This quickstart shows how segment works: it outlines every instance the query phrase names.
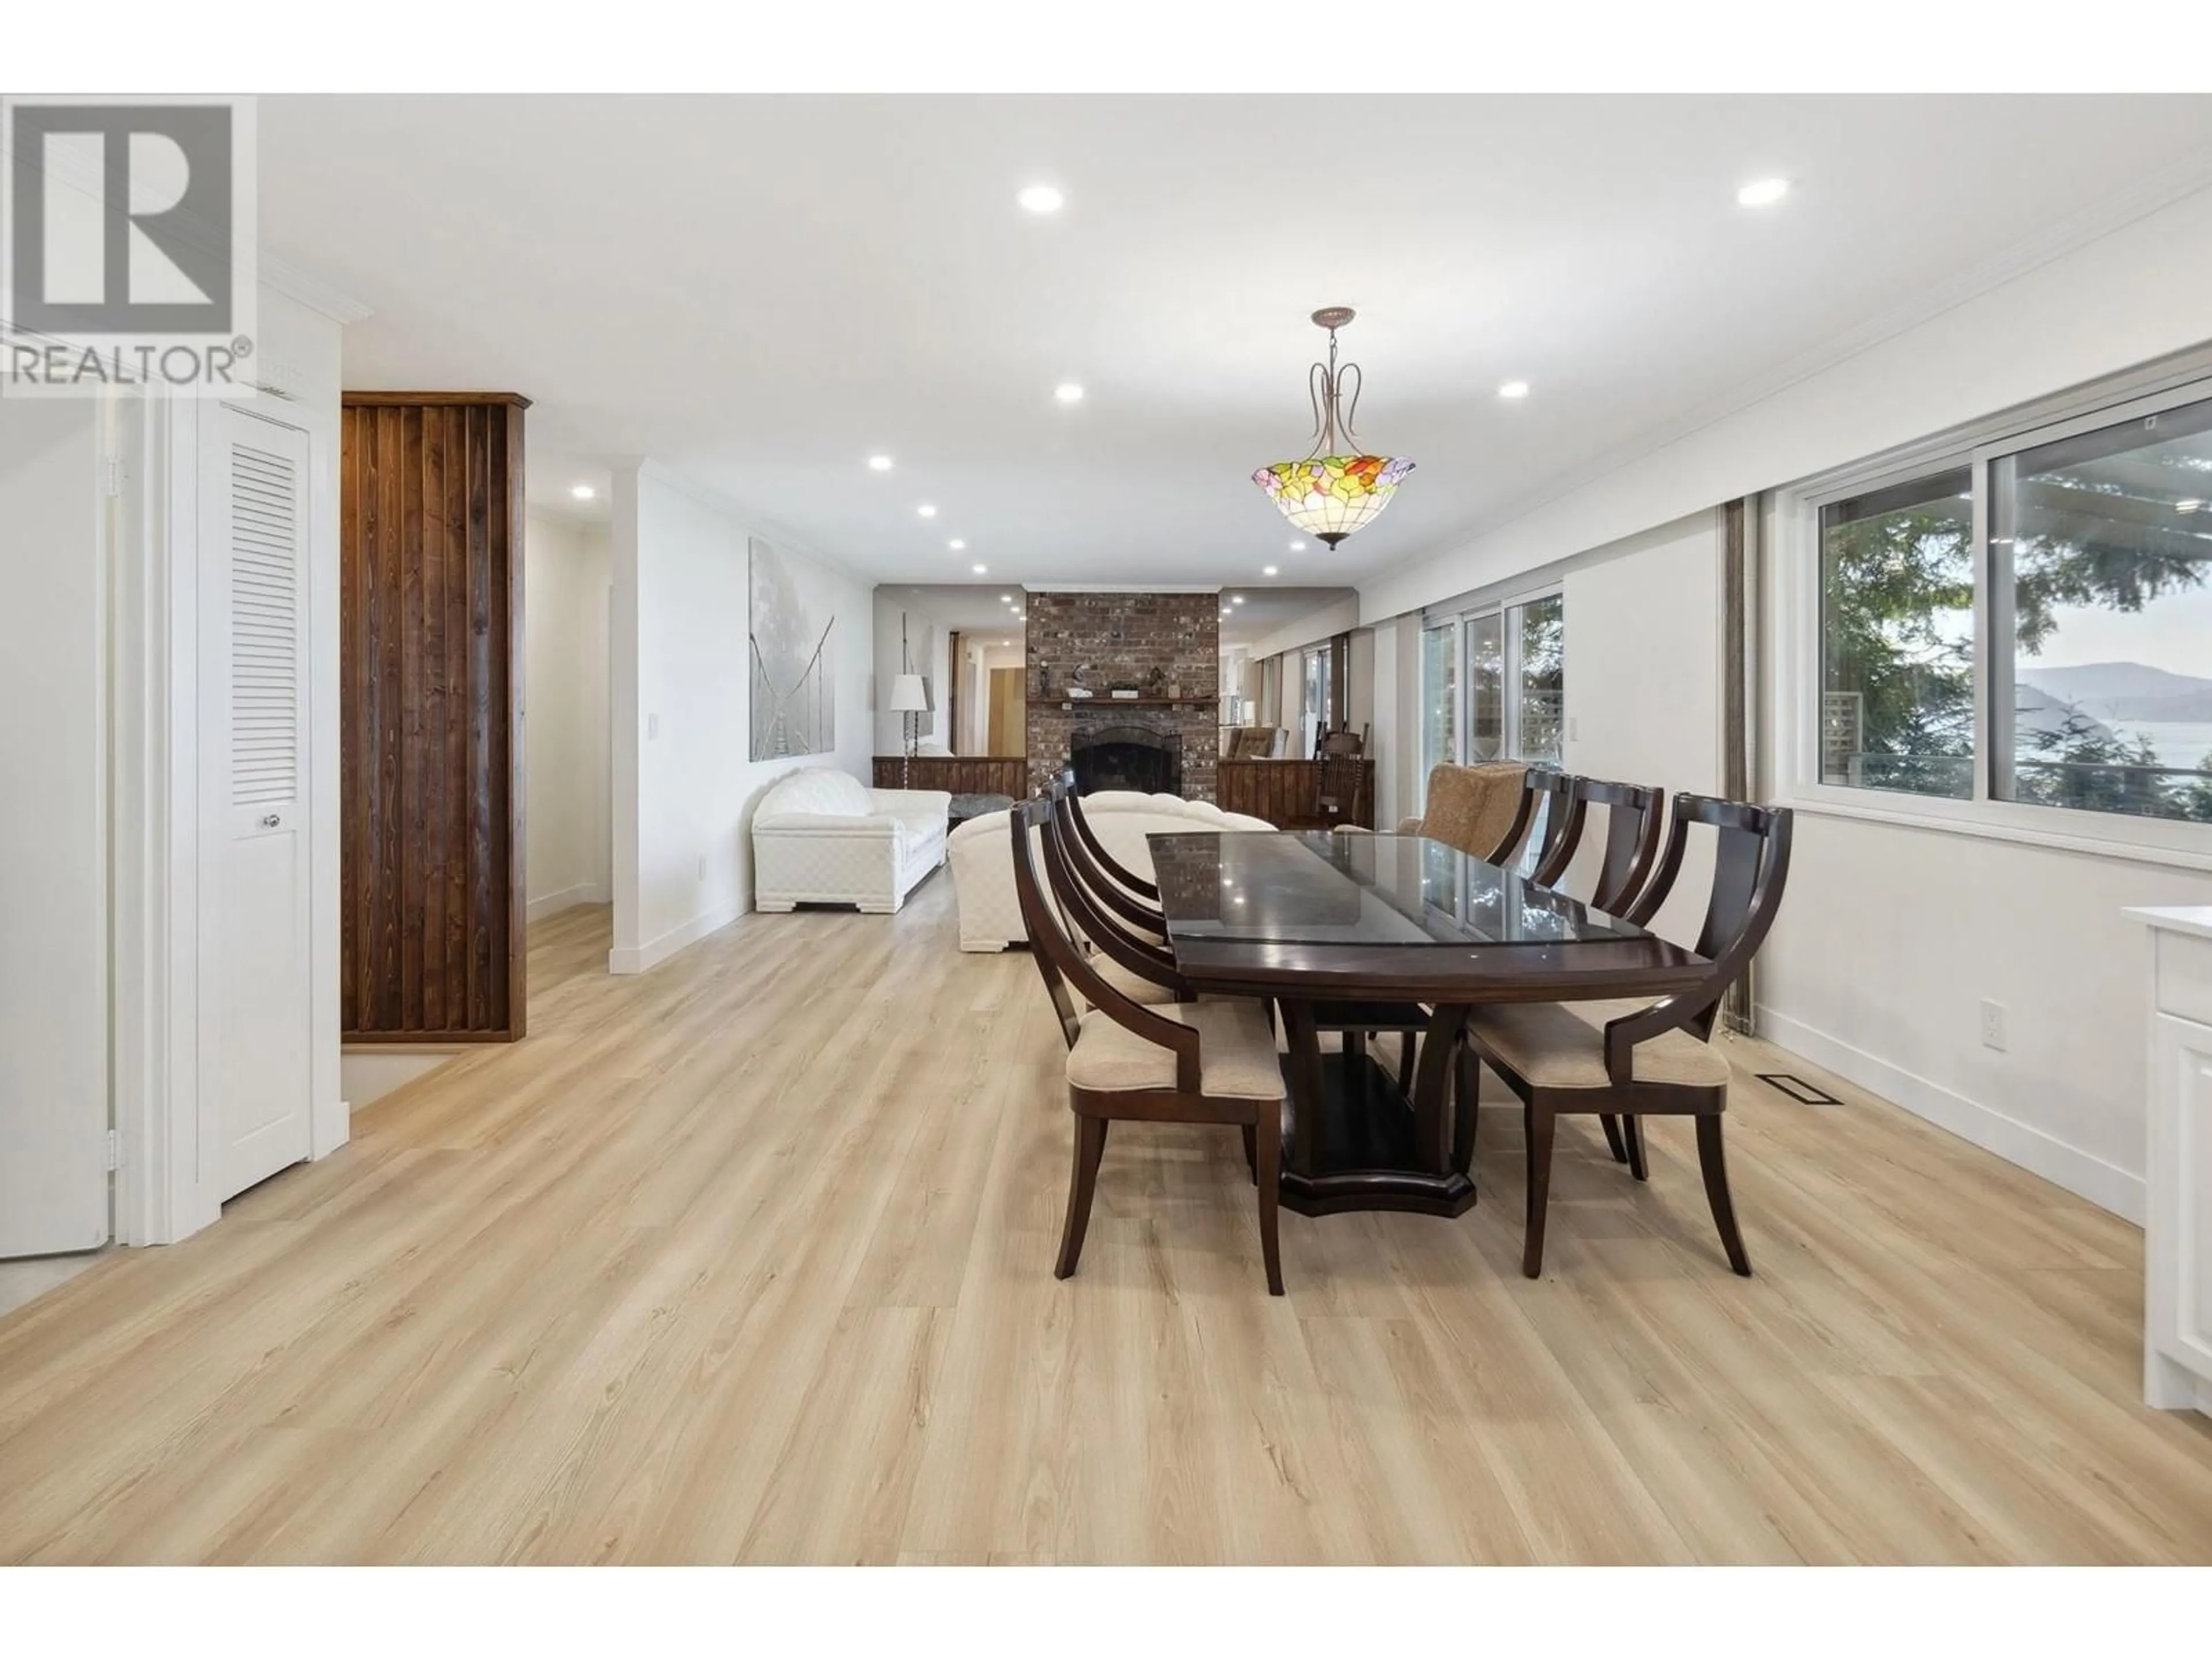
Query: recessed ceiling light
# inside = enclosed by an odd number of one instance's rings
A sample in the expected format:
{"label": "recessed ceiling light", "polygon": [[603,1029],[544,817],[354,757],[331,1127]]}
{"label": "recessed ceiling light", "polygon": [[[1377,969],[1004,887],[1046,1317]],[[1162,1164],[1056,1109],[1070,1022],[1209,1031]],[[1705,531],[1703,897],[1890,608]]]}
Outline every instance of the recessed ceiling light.
{"label": "recessed ceiling light", "polygon": [[1039,184],[1025,187],[1019,191],[1017,199],[1021,207],[1032,214],[1045,215],[1057,212],[1064,204],[1064,196],[1061,191],[1053,185]]}
{"label": "recessed ceiling light", "polygon": [[1263,575],[1269,577],[1276,576],[1279,573],[1278,567],[1273,564],[1263,567]]}
{"label": "recessed ceiling light", "polygon": [[1291,540],[1289,544],[1290,550],[1295,552],[1304,551],[1307,544],[1302,540]]}
{"label": "recessed ceiling light", "polygon": [[1743,185],[1737,192],[1736,198],[1740,205],[1753,208],[1769,206],[1779,202],[1789,193],[1790,187],[1788,179],[1778,177],[1770,177],[1754,180]]}
{"label": "recessed ceiling light", "polygon": [[594,488],[588,484],[579,483],[572,487],[571,494],[576,500],[592,500],[595,495]]}
{"label": "recessed ceiling light", "polygon": [[999,602],[1010,605],[1012,602],[1012,596],[1009,594],[1000,594]]}
{"label": "recessed ceiling light", "polygon": [[1516,380],[1502,383],[1498,389],[1498,395],[1502,398],[1511,400],[1524,398],[1528,396],[1530,389],[1528,381]]}
{"label": "recessed ceiling light", "polygon": [[877,471],[887,471],[892,469],[894,464],[891,457],[883,454],[877,454],[868,457],[866,464],[869,469]]}
{"label": "recessed ceiling light", "polygon": [[1231,614],[1230,609],[1224,607],[1219,614],[1224,619],[1229,618]]}
{"label": "recessed ceiling light", "polygon": [[1001,640],[999,644],[1002,648],[1010,646],[1011,641],[1006,640]]}
{"label": "recessed ceiling light", "polygon": [[918,506],[916,510],[920,517],[928,519],[935,517],[938,510],[934,505],[925,503]]}
{"label": "recessed ceiling light", "polygon": [[1019,610],[1016,610],[1012,612],[1012,617],[1016,619],[1024,619],[1024,613]]}
{"label": "recessed ceiling light", "polygon": [[979,575],[988,574],[988,567],[981,563],[977,563],[971,566],[972,573]]}
{"label": "recessed ceiling light", "polygon": [[1054,394],[1056,399],[1062,404],[1072,404],[1081,401],[1085,394],[1081,385],[1073,382],[1065,382],[1056,386]]}
{"label": "recessed ceiling light", "polygon": [[952,550],[964,550],[967,544],[963,538],[954,538],[948,542],[948,548]]}
{"label": "recessed ceiling light", "polygon": [[1231,605],[1241,605],[1245,602],[1243,595],[1236,595],[1231,597]]}

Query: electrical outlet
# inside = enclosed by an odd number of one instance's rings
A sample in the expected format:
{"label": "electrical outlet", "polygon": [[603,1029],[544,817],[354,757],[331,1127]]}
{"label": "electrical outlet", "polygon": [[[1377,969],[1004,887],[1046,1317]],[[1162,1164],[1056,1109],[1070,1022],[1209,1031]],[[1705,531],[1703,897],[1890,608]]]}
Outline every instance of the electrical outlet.
{"label": "electrical outlet", "polygon": [[2007,1010],[2003,1004],[1984,999],[1980,1004],[1980,1033],[1982,1044],[1993,1050],[2002,1051],[2008,1048],[2007,1030]]}

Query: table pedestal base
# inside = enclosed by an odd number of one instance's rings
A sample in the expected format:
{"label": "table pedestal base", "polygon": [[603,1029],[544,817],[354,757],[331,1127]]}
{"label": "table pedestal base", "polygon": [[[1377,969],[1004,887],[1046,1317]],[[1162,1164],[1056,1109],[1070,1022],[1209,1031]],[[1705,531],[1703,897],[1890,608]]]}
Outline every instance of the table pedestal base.
{"label": "table pedestal base", "polygon": [[1395,1210],[1449,1218],[1462,1215],[1476,1202],[1476,1189],[1467,1174],[1453,1170],[1425,1174],[1414,1109],[1384,1070],[1364,1053],[1317,1054],[1320,1097],[1310,1125],[1299,1117],[1308,1109],[1295,1088],[1291,1091],[1280,1178],[1281,1206],[1309,1217],[1364,1210]]}

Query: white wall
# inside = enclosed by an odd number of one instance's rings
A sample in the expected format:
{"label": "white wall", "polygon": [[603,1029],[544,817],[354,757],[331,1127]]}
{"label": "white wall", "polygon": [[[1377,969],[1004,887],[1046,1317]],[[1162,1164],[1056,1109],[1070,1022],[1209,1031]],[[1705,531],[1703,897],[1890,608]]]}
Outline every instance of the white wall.
{"label": "white wall", "polygon": [[8,596],[0,620],[0,1255],[94,1248],[108,1237],[108,1200],[100,1148],[109,1121],[107,1053],[108,988],[105,775],[106,732],[104,573],[99,513],[100,408],[91,400],[0,398],[0,575]]}
{"label": "white wall", "polygon": [[749,906],[752,888],[749,817],[774,778],[802,766],[835,765],[865,781],[869,775],[874,722],[870,700],[874,647],[872,588],[822,562],[836,574],[836,752],[759,763],[749,762],[748,538],[759,532],[788,552],[804,552],[795,542],[648,463],[615,470],[612,520],[613,875],[615,923],[611,971],[641,972],[732,920]]}
{"label": "white wall", "polygon": [[887,708],[894,676],[902,672],[901,622],[905,622],[906,654],[914,672],[927,677],[933,709],[915,718],[916,742],[953,747],[948,693],[951,684],[950,629],[925,611],[894,596],[896,590],[878,587],[873,594],[873,673],[870,696],[874,708],[874,754],[890,756],[905,753],[905,716]]}
{"label": "white wall", "polygon": [[[1599,551],[1569,566],[1561,580],[1565,617],[1565,734],[1561,763],[1571,772],[1612,781],[1661,786],[1668,793],[1717,793],[1722,783],[1722,574],[1719,514],[1700,513]],[[1655,921],[1656,931],[1682,944],[1695,942],[1710,883],[1711,842],[1701,833],[1692,836],[1675,892]],[[1588,896],[1602,853],[1603,812],[1594,809],[1583,848],[1564,879],[1569,890]]]}
{"label": "white wall", "polygon": [[[2212,849],[2155,862],[2120,848],[2099,852],[1840,812],[1798,800],[1795,863],[1780,920],[1759,965],[1757,1018],[1775,1041],[2125,1216],[2141,1218],[2143,1147],[2145,947],[2124,905],[2212,903]],[[2212,337],[2212,192],[2198,192],[1892,335],[1429,560],[1383,573],[1362,588],[1362,616],[1370,621],[1528,574],[1585,549],[1626,542],[1640,550],[1570,573],[1565,584],[1570,768],[1696,788],[1704,732],[1717,726],[1717,667],[1682,590],[1657,579],[1668,568],[1703,581],[1712,568],[1680,526],[1729,498],[1777,488],[2196,346]],[[2011,1046],[2001,1054],[1981,1046],[1978,1005],[1984,997],[2007,1005]],[[1771,594],[1779,560],[1803,558],[1807,549],[1773,543],[1763,555],[1762,582]],[[1762,793],[1791,800],[1796,780],[1766,776]],[[1790,647],[1769,602],[1768,636],[1778,652]],[[1803,676],[1810,664],[1777,659],[1771,673]],[[1680,665],[1711,660],[1711,682]]]}
{"label": "white wall", "polygon": [[[1790,884],[1780,922],[1759,962],[1760,1029],[1778,1042],[2133,1220],[2142,1218],[2148,948],[2142,927],[2119,915],[2129,905],[2212,904],[2212,875],[2008,842],[1800,811]],[[2008,1048],[2000,1054],[1980,1045],[1978,1002],[1986,997],[2007,1006]]]}
{"label": "white wall", "polygon": [[533,921],[576,904],[611,902],[610,706],[608,680],[610,554],[607,532],[600,527],[532,514],[526,526],[525,563],[526,848],[528,915]]}

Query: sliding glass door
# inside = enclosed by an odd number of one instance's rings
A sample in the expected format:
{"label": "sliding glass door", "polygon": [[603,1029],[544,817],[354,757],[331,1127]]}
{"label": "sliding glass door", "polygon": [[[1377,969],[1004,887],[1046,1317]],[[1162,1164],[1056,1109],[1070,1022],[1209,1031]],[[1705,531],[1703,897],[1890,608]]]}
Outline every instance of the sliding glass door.
{"label": "sliding glass door", "polygon": [[1562,594],[1556,591],[1472,611],[1425,625],[1421,636],[1420,786],[1425,792],[1428,770],[1439,763],[1479,764],[1512,759],[1556,766],[1563,758],[1565,666],[1565,611]]}

